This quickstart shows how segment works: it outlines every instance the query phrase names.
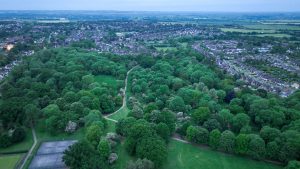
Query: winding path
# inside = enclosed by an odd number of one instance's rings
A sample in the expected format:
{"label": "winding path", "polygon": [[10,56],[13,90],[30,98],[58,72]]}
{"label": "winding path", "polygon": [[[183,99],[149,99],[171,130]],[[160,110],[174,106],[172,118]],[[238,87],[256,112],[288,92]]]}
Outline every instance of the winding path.
{"label": "winding path", "polygon": [[[131,68],[127,73],[125,81],[125,86],[123,92],[123,103],[121,107],[116,111],[110,114],[105,115],[104,118],[110,121],[117,123],[118,121],[114,119],[110,118],[109,117],[117,113],[121,110],[126,107],[127,102],[127,98],[126,94],[128,82],[128,77],[132,70],[136,68],[138,66],[134,66],[136,67]],[[189,144],[191,143],[181,138],[177,135],[176,134],[172,136],[172,139],[183,143]]]}
{"label": "winding path", "polygon": [[122,90],[123,96],[123,101],[122,105],[119,109],[114,112],[110,114],[105,115],[104,118],[111,121],[115,122],[119,122],[118,121],[110,118],[109,117],[117,113],[121,110],[126,107],[127,102],[127,98],[126,94],[128,82],[128,77],[132,70],[136,68],[138,66],[136,66],[132,68],[127,72],[125,80],[125,86],[123,92]]}
{"label": "winding path", "polygon": [[23,169],[30,156],[31,156],[33,151],[37,144],[37,139],[35,130],[33,127],[31,128],[34,141],[34,142],[32,146],[28,152],[24,160],[23,161],[22,165],[18,168],[20,169]]}

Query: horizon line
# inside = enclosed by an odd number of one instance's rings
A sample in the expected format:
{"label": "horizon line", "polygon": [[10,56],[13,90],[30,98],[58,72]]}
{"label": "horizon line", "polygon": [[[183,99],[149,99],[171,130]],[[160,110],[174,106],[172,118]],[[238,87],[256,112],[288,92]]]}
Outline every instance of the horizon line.
{"label": "horizon line", "polygon": [[180,11],[182,10],[112,10],[108,9],[108,10],[101,9],[97,10],[91,9],[0,9],[0,11],[84,11],[97,12],[101,11],[102,12],[175,12],[198,13],[300,13],[300,9],[299,11],[200,11],[186,10]]}

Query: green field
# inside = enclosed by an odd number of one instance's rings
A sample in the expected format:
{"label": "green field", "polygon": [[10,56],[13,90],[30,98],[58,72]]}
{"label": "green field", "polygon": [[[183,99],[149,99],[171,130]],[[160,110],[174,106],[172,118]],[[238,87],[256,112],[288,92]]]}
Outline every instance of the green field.
{"label": "green field", "polygon": [[0,169],[14,169],[17,163],[18,163],[22,156],[22,154],[17,154],[19,155],[10,155],[0,156]]}
{"label": "green field", "polygon": [[161,52],[172,51],[177,51],[177,48],[175,47],[155,47],[157,51],[163,51]]}
{"label": "green field", "polygon": [[[168,146],[168,158],[166,164],[161,169],[282,169],[283,167],[259,161],[257,161],[247,158],[234,155],[226,154],[219,152],[210,150],[205,148],[197,147],[194,145],[183,143],[175,140],[171,140]],[[129,160],[134,160],[135,158],[129,155],[126,151],[123,142],[117,147],[117,153],[119,158],[116,164],[116,169],[124,169]],[[111,122],[111,125],[114,125],[116,123]]]}
{"label": "green field", "polygon": [[0,149],[0,153],[9,153],[27,151],[30,149],[33,143],[33,141],[31,129],[26,129],[26,136],[25,140],[19,143],[13,145],[6,148],[2,148]]}
{"label": "green field", "polygon": [[300,30],[300,26],[288,25],[272,25],[258,24],[254,24],[252,25],[242,25],[245,27],[251,29],[261,29],[266,30],[264,29],[279,30]]}
{"label": "green field", "polygon": [[42,120],[37,124],[36,128],[36,132],[37,138],[39,141],[47,141],[64,140],[73,140],[80,139],[84,137],[84,129],[82,128],[78,129],[75,133],[70,134],[66,133],[62,133],[55,135],[51,135],[47,130],[46,132],[46,127]]}
{"label": "green field", "polygon": [[107,124],[106,131],[106,133],[112,132],[116,132],[115,131],[116,122],[114,122],[110,120],[106,120]]}
{"label": "green field", "polygon": [[108,85],[113,87],[113,88],[117,90],[118,84],[122,82],[122,81],[117,80],[115,77],[106,75],[97,75],[99,76],[95,76],[95,81],[101,84],[104,83],[108,84]]}
{"label": "green field", "polygon": [[113,114],[110,116],[108,117],[110,118],[118,121],[119,120],[126,117],[130,111],[127,107],[126,105],[125,107],[124,107],[117,112],[118,113]]}
{"label": "green field", "polygon": [[267,30],[259,29],[246,29],[230,28],[222,28],[220,29],[224,32],[232,32],[247,33],[275,33],[275,30],[271,30],[265,29]]}
{"label": "green field", "polygon": [[125,149],[124,142],[122,142],[117,148],[117,153],[119,158],[118,159],[115,165],[115,168],[118,169],[125,169],[127,164],[130,160],[135,160],[135,158],[131,156],[127,153]]}
{"label": "green field", "polygon": [[265,37],[270,36],[268,37],[282,38],[286,38],[284,37],[289,38],[291,37],[291,35],[285,34],[257,34],[259,35],[254,35],[260,37]]}
{"label": "green field", "polygon": [[196,147],[192,145],[173,140],[169,142],[168,160],[166,164],[162,169],[278,169],[282,168],[282,167],[263,162],[255,161],[250,159],[232,155],[225,154],[220,152],[208,150],[204,148]]}

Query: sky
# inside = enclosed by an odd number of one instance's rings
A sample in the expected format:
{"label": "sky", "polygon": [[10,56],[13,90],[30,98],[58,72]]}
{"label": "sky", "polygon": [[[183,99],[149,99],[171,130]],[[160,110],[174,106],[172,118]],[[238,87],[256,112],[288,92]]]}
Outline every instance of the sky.
{"label": "sky", "polygon": [[109,10],[132,11],[200,11],[205,12],[209,11],[220,12],[296,12],[300,12],[300,0],[0,0],[0,10]]}

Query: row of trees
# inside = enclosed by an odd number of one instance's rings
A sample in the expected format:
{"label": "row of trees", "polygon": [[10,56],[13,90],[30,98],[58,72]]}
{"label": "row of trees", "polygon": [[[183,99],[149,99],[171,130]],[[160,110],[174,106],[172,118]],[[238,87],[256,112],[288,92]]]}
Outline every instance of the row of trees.
{"label": "row of trees", "polygon": [[143,119],[138,120],[132,117],[128,117],[119,121],[116,126],[116,132],[121,135],[126,137],[125,146],[128,153],[142,159],[145,158],[153,162],[156,168],[161,167],[167,157],[167,149],[166,144],[170,137],[170,129],[167,124],[162,122],[156,123],[151,123]]}
{"label": "row of trees", "polygon": [[131,110],[130,116],[139,119],[144,119],[151,122],[160,117],[162,113],[168,112],[177,118],[176,125],[176,131],[184,137],[191,141],[196,143],[209,145],[214,149],[230,153],[234,153],[244,155],[248,155],[256,159],[268,159],[286,162],[293,160],[299,159],[300,141],[300,131],[298,127],[300,116],[300,92],[297,92],[293,95],[285,99],[262,90],[253,90],[243,87],[244,83],[224,74],[215,67],[206,59],[190,51],[186,50],[179,53],[166,54],[162,57],[152,58],[146,57],[142,57],[137,60],[142,67],[138,68],[132,73],[130,89],[133,95],[128,102],[128,106]]}

